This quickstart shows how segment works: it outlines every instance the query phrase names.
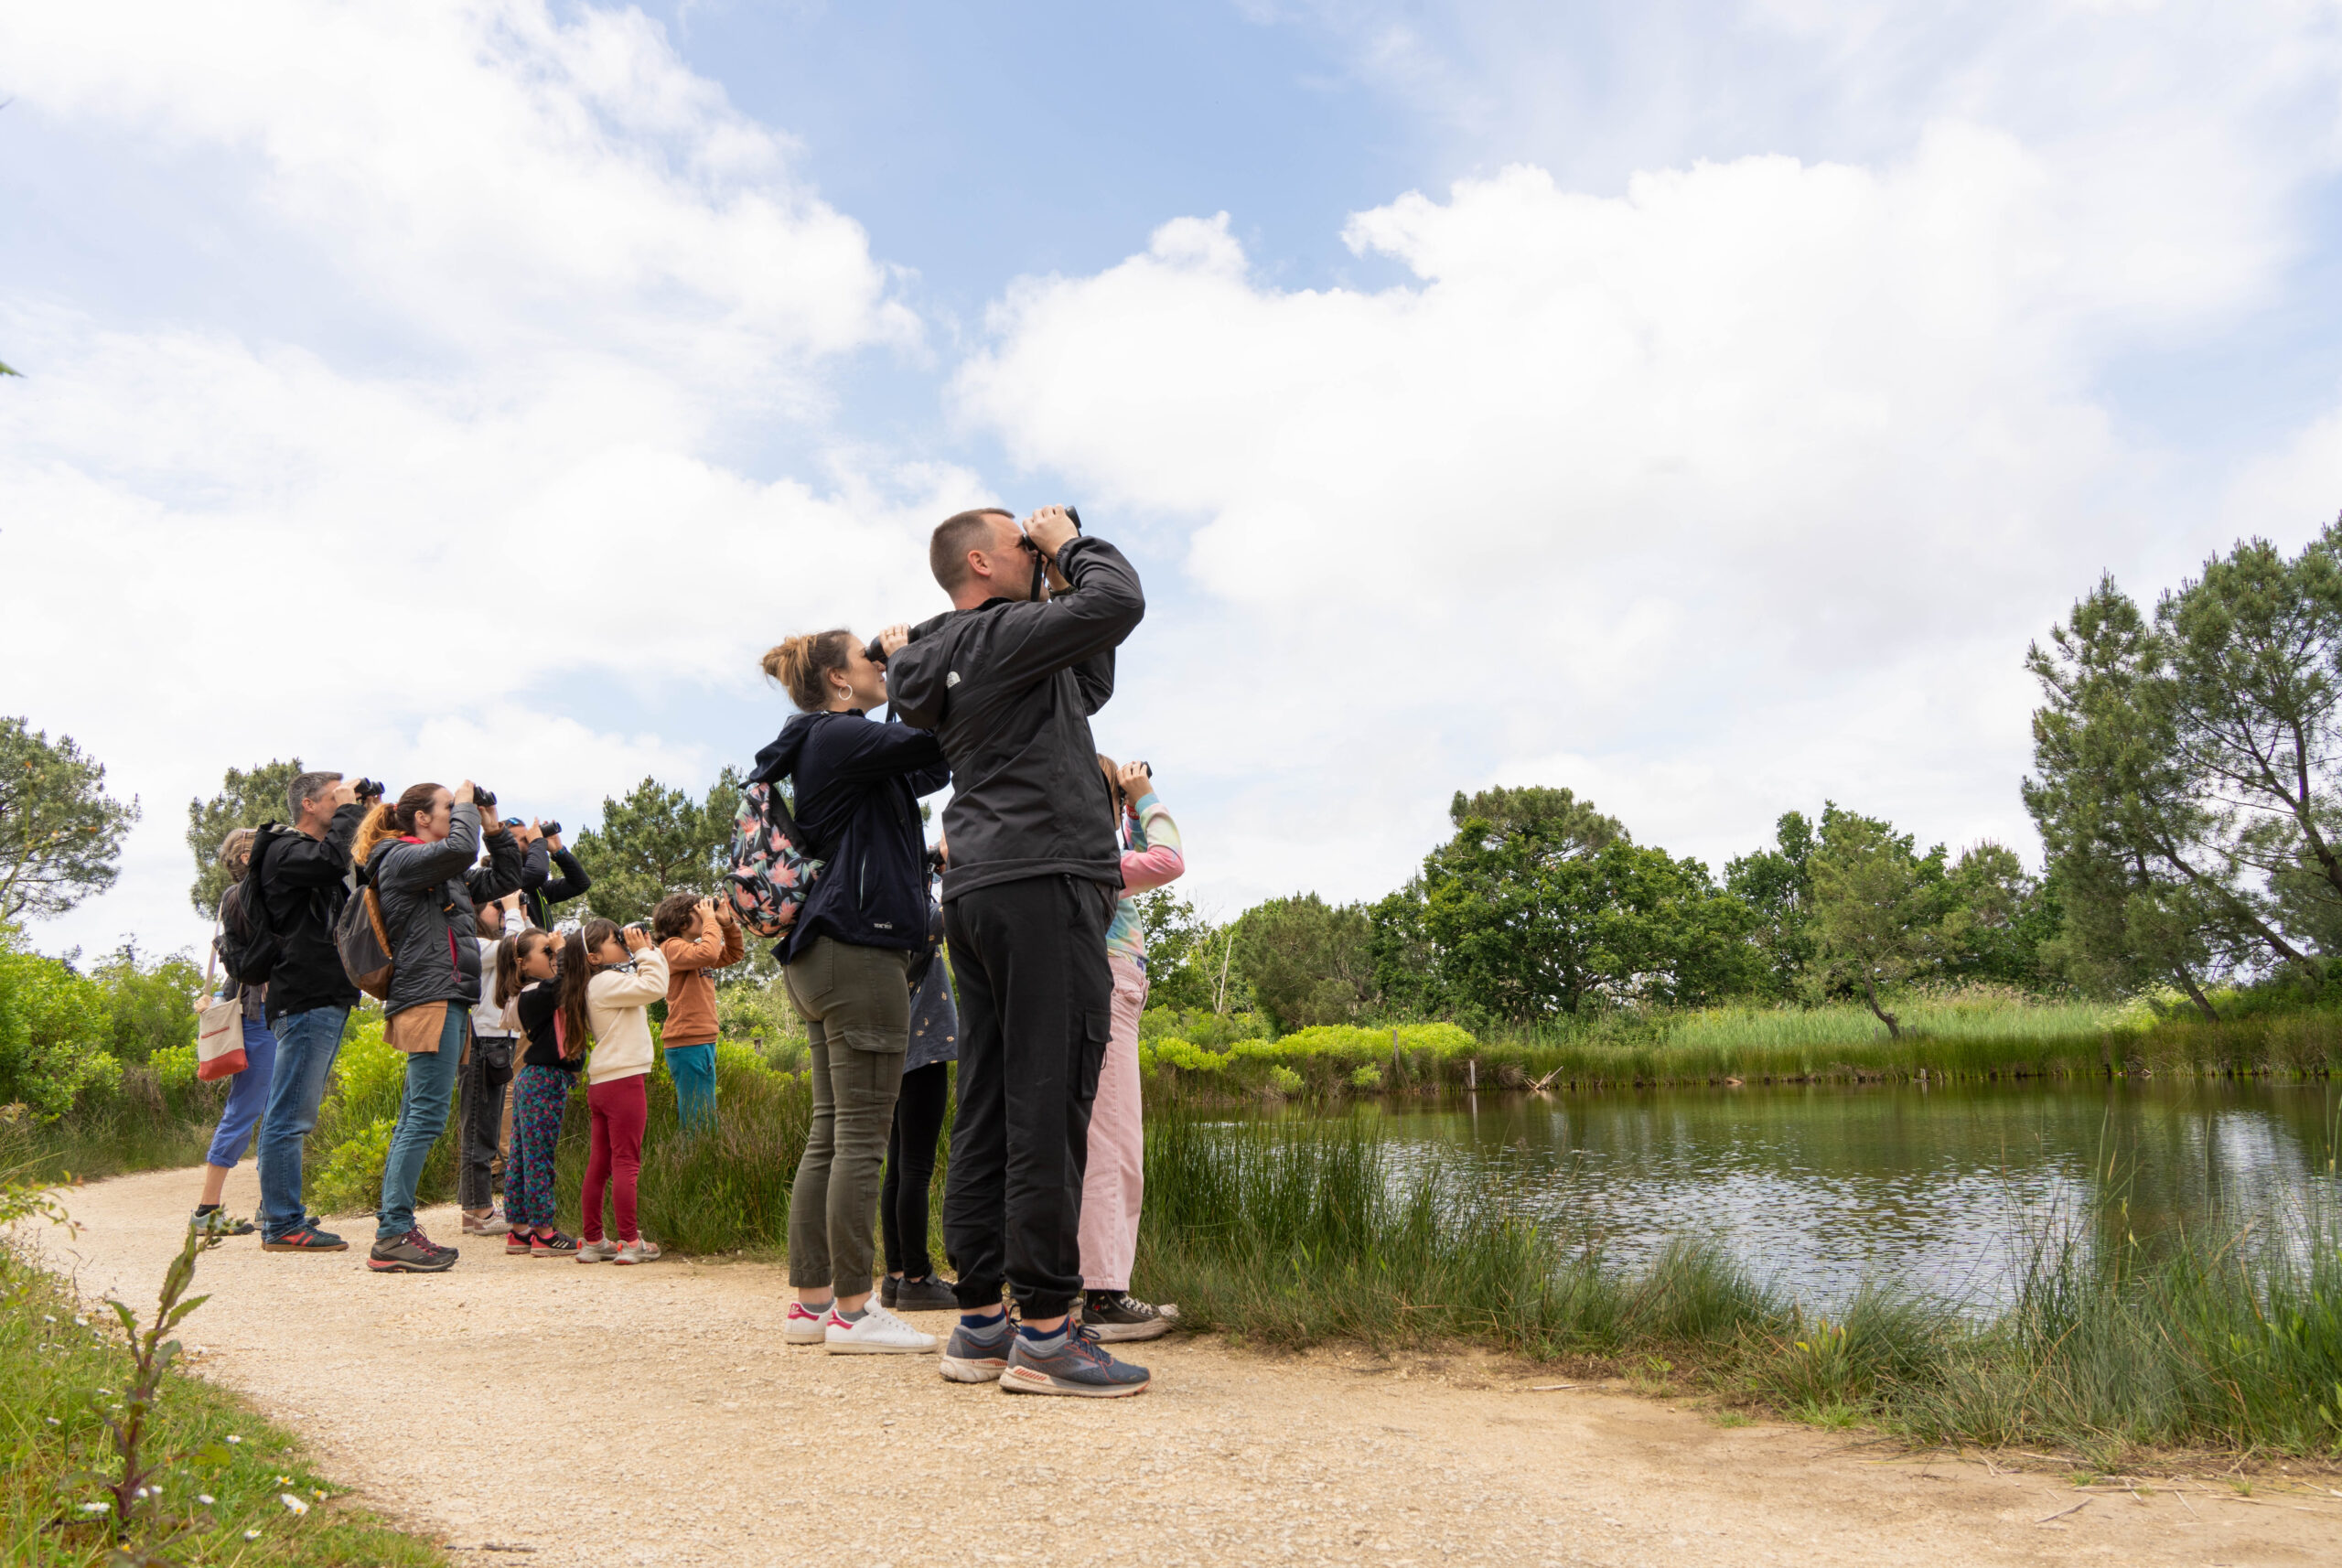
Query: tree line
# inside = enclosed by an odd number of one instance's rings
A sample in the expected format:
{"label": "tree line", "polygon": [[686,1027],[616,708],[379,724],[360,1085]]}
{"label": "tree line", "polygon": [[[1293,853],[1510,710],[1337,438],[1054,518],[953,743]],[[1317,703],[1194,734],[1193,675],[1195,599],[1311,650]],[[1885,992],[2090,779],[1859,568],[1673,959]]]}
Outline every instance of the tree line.
{"label": "tree line", "polygon": [[[1530,1023],[1617,1007],[1696,1006],[1740,997],[1790,1004],[1854,999],[1898,1031],[1896,995],[1913,982],[1976,983],[2102,995],[2168,990],[2217,1018],[2221,990],[2240,983],[2315,998],[2327,986],[2342,920],[2342,521],[2289,554],[2265,540],[2244,540],[2144,608],[2105,576],[2025,657],[2040,688],[2033,769],[2019,788],[2047,852],[2037,875],[2005,845],[1982,843],[1957,853],[1833,801],[1778,818],[1772,841],[1728,862],[1722,872],[1637,840],[1624,823],[1564,787],[1495,788],[1454,797],[1449,832],[1404,886],[1376,900],[1339,905],[1305,891],[1214,922],[1167,889],[1148,896],[1155,1001],[1190,1011],[1262,1010],[1281,1028],[1388,1015]],[[112,885],[139,805],[107,793],[103,765],[20,717],[0,717],[0,925],[52,918]],[[604,808],[573,846],[593,876],[592,911],[623,920],[642,918],[665,890],[717,891],[740,782],[729,768],[701,794],[647,779]],[[218,795],[188,802],[187,843],[197,865],[190,901],[208,918],[223,887],[213,854],[229,830],[278,817],[297,757],[226,772]]]}

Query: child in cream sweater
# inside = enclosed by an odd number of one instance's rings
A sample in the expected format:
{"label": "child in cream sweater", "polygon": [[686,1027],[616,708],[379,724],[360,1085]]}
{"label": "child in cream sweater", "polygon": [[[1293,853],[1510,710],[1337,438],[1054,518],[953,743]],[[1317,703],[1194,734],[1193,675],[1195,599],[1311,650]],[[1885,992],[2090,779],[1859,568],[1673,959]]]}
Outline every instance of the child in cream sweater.
{"label": "child in cream sweater", "polygon": [[[590,1153],[582,1192],[583,1238],[575,1254],[579,1262],[641,1263],[658,1259],[661,1249],[639,1235],[636,1201],[647,1109],[645,1079],[653,1069],[653,1044],[646,1010],[651,1003],[665,999],[669,978],[668,962],[647,933],[596,918],[567,939],[560,965],[562,1031],[567,1040],[594,1040],[586,1069],[591,1133]],[[603,1208],[606,1187],[613,1187],[616,1242],[604,1239]]]}

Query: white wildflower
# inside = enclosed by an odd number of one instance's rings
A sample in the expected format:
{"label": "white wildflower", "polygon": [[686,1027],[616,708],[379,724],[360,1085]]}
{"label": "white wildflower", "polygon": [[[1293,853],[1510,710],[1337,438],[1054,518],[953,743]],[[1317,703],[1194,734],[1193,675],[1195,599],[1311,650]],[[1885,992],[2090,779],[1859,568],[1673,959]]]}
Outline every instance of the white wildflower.
{"label": "white wildflower", "polygon": [[87,1513],[95,1513],[106,1511],[110,1506],[103,1502],[89,1502],[81,1505],[81,1510]]}
{"label": "white wildflower", "polygon": [[280,1502],[291,1512],[297,1516],[306,1514],[310,1509],[310,1504],[294,1494],[288,1492],[280,1494]]}
{"label": "white wildflower", "polygon": [[199,1493],[198,1501],[202,1505],[208,1507],[213,1506],[217,1500],[212,1495]]}

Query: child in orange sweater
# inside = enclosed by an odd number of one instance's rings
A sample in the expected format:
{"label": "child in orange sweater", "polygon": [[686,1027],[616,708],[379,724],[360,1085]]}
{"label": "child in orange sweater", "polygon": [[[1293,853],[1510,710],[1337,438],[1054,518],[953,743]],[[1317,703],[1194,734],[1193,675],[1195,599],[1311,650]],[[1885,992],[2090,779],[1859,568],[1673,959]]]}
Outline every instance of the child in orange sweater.
{"label": "child in orange sweater", "polygon": [[677,1090],[679,1128],[686,1134],[714,1130],[717,1117],[714,1044],[720,1033],[712,970],[732,966],[745,957],[744,936],[730,906],[682,893],[667,896],[654,909],[652,926],[670,972],[662,1040],[669,1069]]}

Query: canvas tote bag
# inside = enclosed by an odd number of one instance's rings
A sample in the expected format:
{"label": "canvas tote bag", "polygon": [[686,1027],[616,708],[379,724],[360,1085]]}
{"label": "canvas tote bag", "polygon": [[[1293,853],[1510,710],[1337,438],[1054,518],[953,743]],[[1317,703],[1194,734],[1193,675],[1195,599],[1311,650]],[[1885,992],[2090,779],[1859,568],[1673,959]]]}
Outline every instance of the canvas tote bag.
{"label": "canvas tote bag", "polygon": [[[236,997],[212,1002],[200,1010],[197,1050],[197,1078],[210,1082],[242,1073],[248,1066],[242,1030],[243,1005],[240,992]],[[207,967],[206,988],[209,993],[218,956],[216,936],[212,964]]]}

